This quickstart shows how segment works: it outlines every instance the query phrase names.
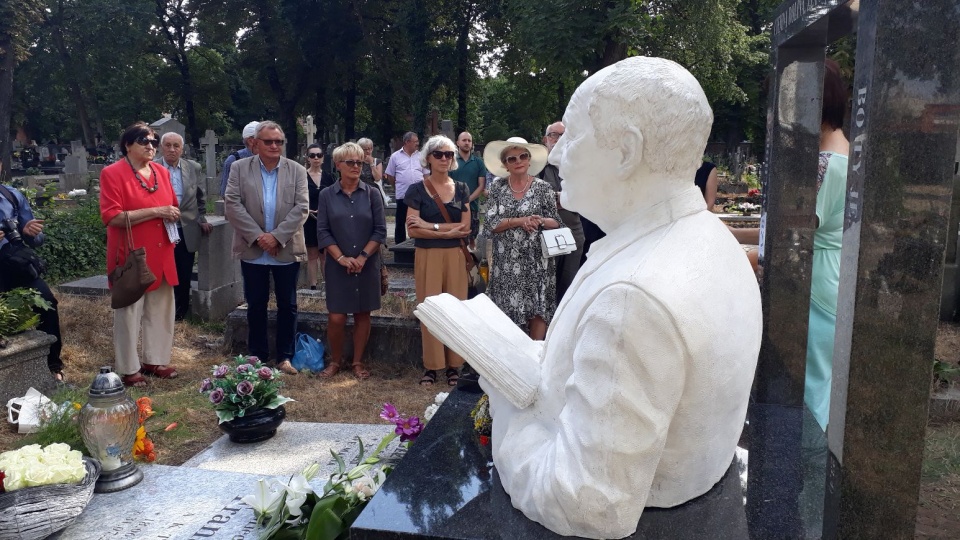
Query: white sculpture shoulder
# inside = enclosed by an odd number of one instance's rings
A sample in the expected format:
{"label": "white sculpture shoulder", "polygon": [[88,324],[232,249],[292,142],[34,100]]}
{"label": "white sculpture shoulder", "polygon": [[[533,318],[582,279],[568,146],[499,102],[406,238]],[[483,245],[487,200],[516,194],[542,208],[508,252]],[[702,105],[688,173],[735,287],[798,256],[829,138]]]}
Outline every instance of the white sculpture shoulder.
{"label": "white sculpture shoulder", "polygon": [[[762,325],[759,290],[743,251],[719,220],[708,212],[693,179],[712,124],[712,113],[698,82],[681,66],[663,59],[638,57],[625,60],[594,74],[577,89],[564,115],[565,132],[549,157],[563,178],[562,206],[590,218],[608,234],[595,244],[556,313],[542,346],[522,343],[506,317],[485,317],[490,325],[477,330],[472,339],[457,338],[458,330],[443,322],[442,305],[455,300],[427,301],[416,312],[430,330],[470,362],[483,377],[481,383],[491,398],[493,460],[514,507],[558,534],[600,538],[621,538],[634,532],[645,506],[673,507],[707,492],[729,468],[743,425],[760,343]],[[489,355],[481,349],[495,341],[516,343]],[[738,300],[733,304],[716,303],[716,290]]]}

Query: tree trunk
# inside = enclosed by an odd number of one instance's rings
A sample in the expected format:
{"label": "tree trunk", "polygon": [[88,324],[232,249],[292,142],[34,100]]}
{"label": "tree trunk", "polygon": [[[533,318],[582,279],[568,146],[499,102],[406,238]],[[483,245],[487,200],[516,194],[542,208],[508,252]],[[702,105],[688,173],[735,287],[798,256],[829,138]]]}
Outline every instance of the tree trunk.
{"label": "tree trunk", "polygon": [[355,130],[356,116],[357,86],[357,79],[355,70],[350,70],[350,82],[345,97],[344,125],[345,141],[354,140],[356,136]]}
{"label": "tree trunk", "polygon": [[0,172],[0,183],[9,177],[11,169],[12,143],[10,134],[11,130],[11,121],[13,90],[13,73],[16,62],[9,40],[0,43],[0,50],[5,51],[0,62],[0,156],[2,156],[2,172]]}
{"label": "tree trunk", "polygon": [[562,80],[558,82],[557,89],[557,113],[556,120],[562,119],[564,113],[566,109],[568,98],[566,94],[565,85]]}
{"label": "tree trunk", "polygon": [[[455,129],[455,136],[467,129],[468,117],[467,101],[468,99],[468,79],[470,67],[468,44],[469,44],[469,32],[470,28],[469,19],[459,28],[457,44],[457,98],[458,102],[457,121]],[[470,16],[468,12],[465,16]]]}
{"label": "tree trunk", "polygon": [[183,61],[180,69],[182,80],[182,88],[187,118],[186,130],[189,137],[189,142],[195,149],[199,148],[200,133],[197,123],[194,102],[194,95],[191,76],[185,50],[183,56]]}
{"label": "tree trunk", "polygon": [[62,3],[59,12],[55,20],[52,35],[59,55],[67,75],[65,78],[70,95],[76,107],[78,120],[83,134],[84,146],[89,147],[95,146],[95,138],[90,125],[89,117],[80,85],[80,75],[67,47],[63,34],[62,17]]}

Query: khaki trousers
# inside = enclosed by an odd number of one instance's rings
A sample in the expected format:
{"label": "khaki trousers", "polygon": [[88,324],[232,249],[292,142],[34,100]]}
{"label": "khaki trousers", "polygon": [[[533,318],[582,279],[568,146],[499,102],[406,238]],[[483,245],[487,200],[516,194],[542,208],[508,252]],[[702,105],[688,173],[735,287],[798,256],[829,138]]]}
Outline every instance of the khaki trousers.
{"label": "khaki trousers", "polygon": [[142,338],[144,363],[154,365],[169,365],[173,343],[175,307],[173,287],[164,280],[158,289],[148,292],[134,304],[125,308],[114,310],[115,365],[117,374],[128,375],[141,371],[141,363],[138,351],[138,342],[142,331]]}
{"label": "khaki trousers", "polygon": [[[419,248],[415,249],[415,286],[418,304],[427,297],[443,293],[448,293],[464,301],[467,297],[467,277],[464,256],[460,248]],[[429,370],[440,370],[447,367],[458,368],[464,364],[463,358],[447,348],[421,324],[423,356],[424,367]]]}

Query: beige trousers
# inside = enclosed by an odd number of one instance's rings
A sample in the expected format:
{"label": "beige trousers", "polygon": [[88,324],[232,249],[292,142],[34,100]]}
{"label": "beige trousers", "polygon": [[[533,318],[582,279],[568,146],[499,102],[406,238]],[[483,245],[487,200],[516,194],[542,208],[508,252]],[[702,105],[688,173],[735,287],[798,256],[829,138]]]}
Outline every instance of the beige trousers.
{"label": "beige trousers", "polygon": [[[458,248],[415,248],[415,283],[417,302],[422,302],[424,298],[442,293],[448,293],[462,300],[467,299],[467,277],[462,249]],[[424,367],[429,370],[440,370],[446,367],[458,368],[464,364],[463,358],[447,348],[421,324],[423,359]]]}
{"label": "beige trousers", "polygon": [[114,310],[115,369],[119,375],[128,375],[138,372],[142,368],[138,352],[138,342],[142,331],[143,356],[145,364],[160,365],[168,365],[170,361],[174,332],[175,305],[173,287],[164,280],[158,289],[148,292],[134,304],[125,308]]}

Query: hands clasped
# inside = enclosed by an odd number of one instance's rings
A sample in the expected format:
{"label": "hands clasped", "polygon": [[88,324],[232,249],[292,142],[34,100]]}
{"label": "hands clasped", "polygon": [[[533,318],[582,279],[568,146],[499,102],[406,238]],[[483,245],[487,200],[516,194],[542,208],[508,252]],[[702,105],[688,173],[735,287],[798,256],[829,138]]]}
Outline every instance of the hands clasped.
{"label": "hands clasped", "polygon": [[522,228],[525,232],[534,232],[542,226],[544,222],[544,218],[538,215],[533,215],[520,218],[516,218],[520,224],[518,226]]}
{"label": "hands clasped", "polygon": [[346,268],[349,274],[359,274],[362,270],[367,259],[361,255],[357,257],[347,257],[345,256],[339,259],[338,263]]}
{"label": "hands clasped", "polygon": [[281,246],[275,237],[270,233],[262,233],[256,240],[258,246],[271,256],[275,257],[278,253]]}

